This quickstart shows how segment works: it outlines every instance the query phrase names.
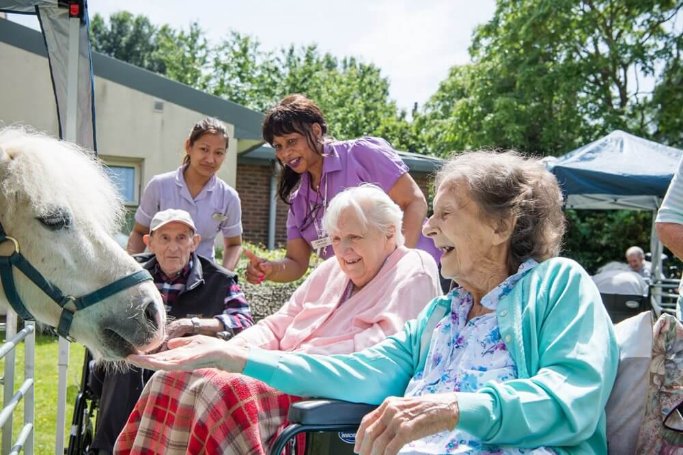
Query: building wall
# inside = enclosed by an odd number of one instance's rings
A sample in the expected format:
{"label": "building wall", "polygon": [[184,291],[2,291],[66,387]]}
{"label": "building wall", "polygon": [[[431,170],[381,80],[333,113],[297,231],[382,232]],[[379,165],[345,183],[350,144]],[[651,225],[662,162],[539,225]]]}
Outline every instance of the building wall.
{"label": "building wall", "polygon": [[[95,83],[96,122],[98,154],[108,164],[133,164],[139,169],[139,183],[141,191],[152,176],[178,168],[184,154],[183,143],[190,129],[195,122],[206,116],[202,113],[185,108],[96,76]],[[46,58],[0,42],[0,100],[0,122],[5,125],[20,123],[55,136],[59,135],[55,102]],[[231,138],[226,160],[218,175],[234,187],[235,185],[237,140],[233,139],[235,126],[227,124],[229,134]]]}
{"label": "building wall", "polygon": [[[268,242],[268,232],[271,191],[270,189],[272,170],[271,166],[248,164],[238,164],[237,181],[236,189],[240,195],[242,210],[243,240],[267,246]],[[284,246],[286,242],[286,219],[288,207],[275,194],[276,202],[276,227],[275,242],[276,246]]]}
{"label": "building wall", "polygon": [[[268,239],[268,226],[269,210],[271,167],[267,166],[250,164],[238,164],[237,181],[236,189],[240,196],[242,207],[243,238],[246,241],[258,244],[267,245]],[[276,234],[275,238],[276,248],[286,245],[286,222],[288,206],[276,197],[277,202],[276,211]],[[433,175],[426,173],[410,173],[422,190],[429,202],[431,201],[430,190],[433,180]]]}

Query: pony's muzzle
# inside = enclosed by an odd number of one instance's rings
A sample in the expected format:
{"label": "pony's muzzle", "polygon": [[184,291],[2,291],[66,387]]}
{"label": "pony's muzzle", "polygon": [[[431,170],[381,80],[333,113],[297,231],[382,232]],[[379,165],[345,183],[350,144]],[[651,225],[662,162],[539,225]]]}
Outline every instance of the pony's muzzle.
{"label": "pony's muzzle", "polygon": [[148,333],[153,334],[152,338],[147,340],[144,346],[137,346],[142,351],[147,351],[151,349],[155,349],[165,340],[166,312],[160,295],[155,295],[144,300],[141,306],[142,311],[142,315],[145,325],[148,329]]}
{"label": "pony's muzzle", "polygon": [[158,309],[158,306],[154,300],[155,299],[150,299],[144,306],[143,312],[146,323],[156,332],[160,327],[163,327],[163,322],[161,318],[161,315]]}

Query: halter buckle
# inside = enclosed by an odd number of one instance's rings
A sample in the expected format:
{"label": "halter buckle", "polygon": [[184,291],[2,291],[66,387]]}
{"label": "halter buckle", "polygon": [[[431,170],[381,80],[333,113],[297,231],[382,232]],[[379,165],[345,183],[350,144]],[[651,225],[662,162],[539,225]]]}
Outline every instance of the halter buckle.
{"label": "halter buckle", "polygon": [[73,314],[77,309],[76,301],[77,299],[73,296],[69,295],[65,295],[59,303],[58,303],[60,307],[62,307],[64,311],[68,311]]}
{"label": "halter buckle", "polygon": [[13,243],[14,247],[14,253],[11,253],[6,256],[12,256],[13,254],[17,254],[20,252],[20,248],[19,243],[15,238],[9,236],[5,236],[2,238],[0,238],[0,244],[4,243],[5,241],[9,241]]}

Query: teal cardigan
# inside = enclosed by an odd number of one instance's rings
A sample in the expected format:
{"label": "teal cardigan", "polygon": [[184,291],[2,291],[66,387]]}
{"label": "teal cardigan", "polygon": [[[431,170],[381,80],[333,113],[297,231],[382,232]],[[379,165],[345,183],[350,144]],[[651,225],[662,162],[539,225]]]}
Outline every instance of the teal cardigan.
{"label": "teal cardigan", "polygon": [[[563,258],[553,258],[538,265],[521,279],[510,293],[499,302],[496,312],[501,335],[517,367],[518,379],[498,383],[489,382],[476,393],[457,392],[460,415],[458,427],[481,439],[484,444],[523,447],[551,447],[560,453],[607,453],[605,407],[615,379],[618,365],[618,349],[612,324],[604,308],[598,291],[588,274],[574,261]],[[408,322],[402,331],[375,346],[353,354],[326,356],[252,349],[243,373],[263,381],[276,388],[293,395],[323,397],[377,404],[389,396],[402,396],[409,381],[415,373],[423,370],[433,330],[437,322],[450,312],[450,297],[444,296],[433,300],[417,318]]]}

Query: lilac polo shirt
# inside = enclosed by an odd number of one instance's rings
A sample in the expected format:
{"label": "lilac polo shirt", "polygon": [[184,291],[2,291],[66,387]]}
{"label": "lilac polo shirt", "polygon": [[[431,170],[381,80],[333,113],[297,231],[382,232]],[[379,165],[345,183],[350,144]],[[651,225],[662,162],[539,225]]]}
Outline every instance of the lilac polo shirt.
{"label": "lilac polo shirt", "polygon": [[[400,177],[407,172],[408,168],[396,152],[383,138],[365,137],[353,140],[332,142],[325,144],[323,152],[324,157],[320,188],[318,193],[311,189],[309,173],[301,174],[300,186],[292,193],[290,207],[287,220],[287,239],[303,238],[309,245],[322,235],[322,221],[324,209],[316,211],[317,215],[312,222],[307,215],[311,209],[321,204],[325,209],[333,197],[346,188],[356,186],[362,183],[373,183],[388,193]],[[441,254],[435,247],[432,240],[421,235],[416,247],[431,254],[438,263]],[[332,246],[321,249],[320,256],[325,259],[334,255]]]}
{"label": "lilac polo shirt", "polygon": [[224,237],[240,236],[242,232],[240,199],[237,192],[220,178],[213,176],[197,196],[193,199],[186,184],[183,174],[184,167],[182,166],[176,170],[154,176],[147,185],[141,197],[140,204],[135,215],[135,221],[144,226],[149,226],[153,217],[156,212],[170,208],[186,210],[192,217],[198,231],[202,238],[197,250],[198,254],[214,260],[214,244],[216,236],[220,231]]}

